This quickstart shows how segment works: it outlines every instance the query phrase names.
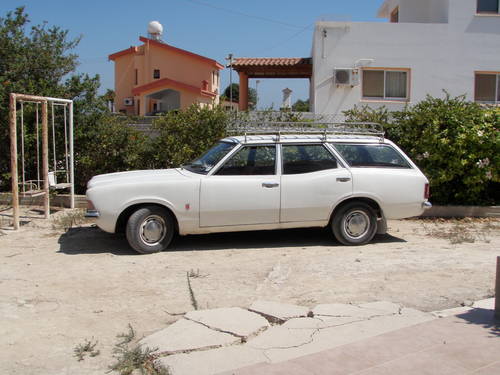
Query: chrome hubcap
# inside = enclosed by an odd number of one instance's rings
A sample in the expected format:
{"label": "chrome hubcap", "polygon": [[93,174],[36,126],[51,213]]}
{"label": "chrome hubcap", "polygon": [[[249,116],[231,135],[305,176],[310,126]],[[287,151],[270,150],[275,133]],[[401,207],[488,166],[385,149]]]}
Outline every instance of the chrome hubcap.
{"label": "chrome hubcap", "polygon": [[357,239],[363,236],[368,232],[370,225],[370,218],[365,212],[360,210],[349,212],[346,216],[344,220],[344,231],[347,236],[353,239]]}
{"label": "chrome hubcap", "polygon": [[161,242],[165,238],[166,234],[166,226],[165,222],[163,218],[157,215],[150,215],[145,219],[141,225],[140,230],[140,236],[142,241],[146,244],[152,246],[157,244]]}

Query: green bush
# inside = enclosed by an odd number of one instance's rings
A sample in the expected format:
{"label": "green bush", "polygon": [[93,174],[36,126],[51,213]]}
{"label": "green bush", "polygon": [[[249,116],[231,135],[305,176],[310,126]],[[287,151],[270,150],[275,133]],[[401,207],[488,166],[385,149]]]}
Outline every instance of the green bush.
{"label": "green bush", "polygon": [[379,122],[386,126],[387,136],[401,147],[414,161],[430,180],[431,188],[431,202],[439,204],[457,204],[461,205],[494,204],[499,202],[500,174],[500,135],[499,131],[500,119],[500,112],[498,108],[486,107],[465,100],[463,96],[452,98],[447,94],[444,99],[429,97],[419,103],[399,111],[390,113],[384,108],[375,110],[365,107],[357,107],[345,113],[347,120]]}
{"label": "green bush", "polygon": [[75,128],[75,188],[78,193],[84,193],[88,181],[92,177],[99,174],[155,167],[150,161],[150,141],[147,136],[126,124],[126,119],[121,119],[114,116],[104,114],[95,118],[95,123]]}
{"label": "green bush", "polygon": [[160,135],[151,141],[152,149],[152,155],[156,167],[161,168],[177,167],[190,161],[196,158],[222,138],[226,136],[226,131],[229,120],[229,113],[220,107],[216,107],[212,109],[194,104],[183,111],[169,112],[153,122],[153,130]]}

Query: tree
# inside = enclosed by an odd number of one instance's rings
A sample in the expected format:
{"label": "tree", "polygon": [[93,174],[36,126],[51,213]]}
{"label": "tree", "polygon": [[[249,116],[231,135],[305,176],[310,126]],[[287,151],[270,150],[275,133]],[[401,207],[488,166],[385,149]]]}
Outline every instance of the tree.
{"label": "tree", "polygon": [[[12,12],[8,12],[5,17],[0,17],[0,149],[4,151],[0,155],[0,190],[10,190],[10,168],[9,157],[9,128],[8,124],[9,94],[13,92],[44,96],[59,97],[75,100],[75,120],[76,128],[82,124],[89,123],[89,114],[99,115],[106,111],[105,101],[96,94],[100,84],[99,76],[74,75],[66,79],[67,75],[74,72],[78,64],[78,56],[71,52],[78,44],[81,38],[68,39],[68,31],[56,26],[49,26],[45,23],[28,28],[30,21],[22,6]],[[29,128],[33,122],[29,117],[34,115],[27,110],[25,114],[29,121],[25,121],[27,128],[27,133],[34,130]],[[26,147],[34,147],[33,141],[28,138]],[[79,144],[77,139],[74,144]]]}
{"label": "tree", "polygon": [[105,94],[103,95],[103,99],[104,99],[108,108],[111,112],[114,112],[114,100],[116,95],[114,90],[110,89],[107,89]]}
{"label": "tree", "polygon": [[[228,85],[224,91],[222,96],[229,100],[231,96],[231,86],[232,88],[232,96],[233,102],[239,102],[239,84],[235,83],[232,83],[232,85]],[[249,87],[248,91],[249,105],[250,109],[254,109],[257,101],[257,91],[253,88]]]}
{"label": "tree", "polygon": [[497,205],[500,201],[500,134],[500,110],[495,107],[484,107],[474,102],[466,101],[465,96],[451,97],[447,92],[444,98],[436,98],[429,96],[424,100],[400,111],[390,112],[384,107],[373,109],[367,106],[354,108],[344,113],[348,121],[365,122],[376,122],[384,125],[388,137],[399,145],[413,160],[430,180],[431,202],[438,204],[479,205]]}
{"label": "tree", "polygon": [[309,99],[305,100],[298,99],[292,106],[292,111],[297,112],[310,112]]}

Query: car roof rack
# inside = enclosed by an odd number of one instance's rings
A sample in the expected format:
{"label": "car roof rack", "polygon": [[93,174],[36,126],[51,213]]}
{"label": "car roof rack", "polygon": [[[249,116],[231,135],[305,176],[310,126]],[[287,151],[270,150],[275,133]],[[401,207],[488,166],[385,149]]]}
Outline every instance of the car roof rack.
{"label": "car roof rack", "polygon": [[228,129],[228,133],[235,135],[244,135],[246,143],[248,135],[276,135],[279,142],[281,135],[294,134],[306,134],[310,135],[317,134],[323,136],[323,140],[327,140],[328,136],[335,135],[362,136],[371,136],[378,137],[383,143],[385,134],[384,128],[381,124],[372,122],[325,122],[317,121],[313,122],[309,121],[288,122],[268,121],[236,121]]}

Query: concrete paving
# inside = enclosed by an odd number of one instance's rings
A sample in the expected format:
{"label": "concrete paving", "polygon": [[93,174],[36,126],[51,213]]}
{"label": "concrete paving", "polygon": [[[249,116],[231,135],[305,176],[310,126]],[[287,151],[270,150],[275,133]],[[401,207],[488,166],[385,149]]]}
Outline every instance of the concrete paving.
{"label": "concrete paving", "polygon": [[256,335],[261,331],[269,327],[268,321],[260,315],[238,307],[231,308],[224,308],[205,310],[200,310],[188,312],[184,317],[188,319],[204,325],[212,329],[223,332],[229,333],[233,335],[247,339],[250,336]]}
{"label": "concrete paving", "polygon": [[249,310],[260,314],[271,320],[273,320],[276,322],[283,322],[287,320],[292,318],[303,317],[307,317],[310,311],[311,310],[307,307],[290,304],[279,303],[270,301],[255,301],[249,308]]}
{"label": "concrete paving", "polygon": [[500,321],[494,319],[491,299],[461,310],[458,315],[450,315],[445,318],[434,318],[422,323],[395,330],[322,351],[285,361],[271,361],[221,373],[226,375],[281,374],[305,375],[340,374],[345,375],[354,374],[358,375],[417,374],[439,375],[446,374],[500,375]]}
{"label": "concrete paving", "polygon": [[228,374],[265,373],[275,364],[281,366],[287,363],[287,373],[294,374],[291,370],[299,365],[294,361],[319,353],[348,345],[421,323],[438,320],[437,316],[388,302],[379,302],[356,305],[348,304],[319,305],[313,308],[260,301],[255,303],[247,310],[239,308],[227,308],[189,312],[180,320],[168,327],[142,340],[141,344],[158,349],[159,357],[157,361],[168,367],[173,375],[196,374],[200,375],[222,373]]}
{"label": "concrete paving", "polygon": [[141,345],[160,352],[164,352],[169,354],[174,353],[196,350],[205,350],[233,344],[241,342],[241,339],[232,335],[213,330],[195,322],[184,319],[180,319],[166,328],[146,337],[140,341]]}

